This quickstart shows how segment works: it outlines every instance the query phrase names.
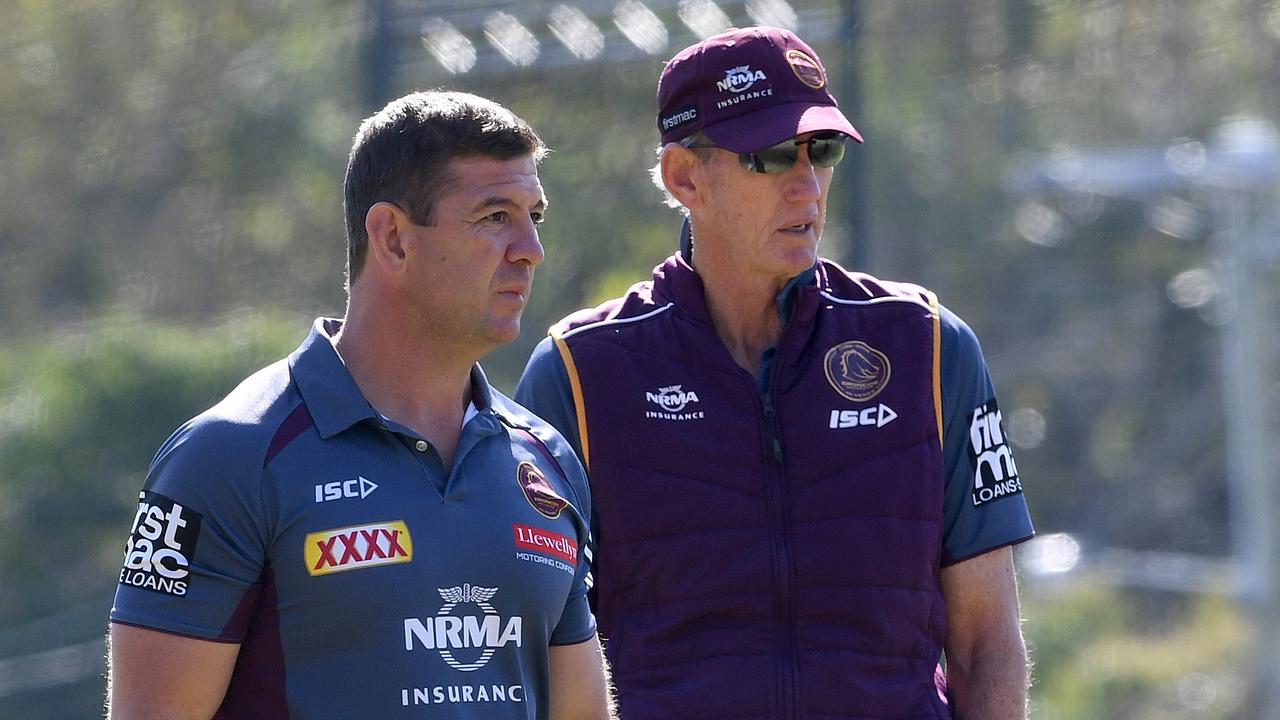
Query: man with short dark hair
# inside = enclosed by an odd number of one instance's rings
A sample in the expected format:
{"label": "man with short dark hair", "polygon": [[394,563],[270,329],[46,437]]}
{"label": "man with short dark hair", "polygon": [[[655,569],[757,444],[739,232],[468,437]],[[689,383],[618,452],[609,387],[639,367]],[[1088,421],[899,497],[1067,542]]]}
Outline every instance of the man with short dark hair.
{"label": "man with short dark hair", "polygon": [[534,351],[515,397],[560,429],[587,465],[595,504],[594,605],[614,676],[620,712],[629,720],[684,718],[863,718],[1012,720],[1025,718],[1027,671],[1010,546],[1034,533],[983,357],[972,331],[924,288],[848,271],[817,255],[833,168],[859,133],[838,109],[817,53],[788,30],[761,27],[731,30],[686,48],[665,65],[658,86],[661,185],[688,216],[679,251],[623,297],[566,317]]}
{"label": "man with short dark hair", "polygon": [[537,718],[603,720],[610,716],[602,658],[586,596],[590,582],[586,554],[591,505],[582,469],[562,436],[490,387],[476,361],[493,347],[516,338],[536,265],[544,258],[537,231],[547,203],[536,172],[544,144],[524,121],[496,103],[465,93],[427,92],[401,97],[363,123],[353,143],[346,179],[349,297],[344,320],[319,318],[297,352],[250,377],[224,400],[179,428],[157,453],[141,493],[111,616],[109,715],[113,718]]}

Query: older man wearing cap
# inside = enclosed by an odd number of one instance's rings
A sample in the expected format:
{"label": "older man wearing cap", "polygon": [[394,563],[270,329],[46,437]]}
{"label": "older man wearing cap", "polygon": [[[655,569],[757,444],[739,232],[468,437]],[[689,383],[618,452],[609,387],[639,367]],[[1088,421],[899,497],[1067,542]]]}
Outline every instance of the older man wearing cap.
{"label": "older man wearing cap", "polygon": [[655,178],[687,216],[679,250],[624,296],[564,318],[534,351],[516,396],[561,430],[587,465],[595,506],[595,605],[624,716],[630,720],[733,718],[1025,718],[1027,674],[1010,546],[1034,534],[985,363],[973,332],[924,288],[846,270],[817,255],[833,168],[859,133],[839,110],[816,52],[789,31],[761,27],[731,30],[687,48],[665,65],[658,87],[660,146]]}

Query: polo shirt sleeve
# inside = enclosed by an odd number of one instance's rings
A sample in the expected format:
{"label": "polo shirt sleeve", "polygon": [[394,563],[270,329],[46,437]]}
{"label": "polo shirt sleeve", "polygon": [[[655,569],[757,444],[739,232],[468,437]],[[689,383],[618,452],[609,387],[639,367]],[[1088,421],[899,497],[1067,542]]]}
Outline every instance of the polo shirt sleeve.
{"label": "polo shirt sleeve", "polygon": [[550,645],[571,645],[590,639],[596,632],[596,622],[590,606],[588,596],[593,583],[590,563],[592,552],[591,545],[592,505],[589,485],[581,464],[563,436],[547,427],[547,445],[566,474],[572,503],[582,521],[580,532],[584,537],[580,547],[571,590],[561,617],[550,638]]}
{"label": "polo shirt sleeve", "polygon": [[262,586],[266,542],[259,485],[260,476],[244,458],[262,455],[237,446],[233,423],[197,418],[174,433],[156,455],[141,491],[110,616],[112,621],[203,639],[225,642],[243,642],[248,618]]}
{"label": "polo shirt sleeve", "polygon": [[944,430],[943,450],[946,473],[944,504],[944,567],[998,548],[1028,539],[1034,532],[1011,447],[1005,432],[993,385],[977,337],[965,322],[945,308],[940,308],[941,328],[940,367]]}
{"label": "polo shirt sleeve", "polygon": [[515,400],[554,427],[569,444],[577,457],[581,457],[580,436],[570,380],[562,358],[551,337],[545,337],[535,348],[518,383],[514,396]]}

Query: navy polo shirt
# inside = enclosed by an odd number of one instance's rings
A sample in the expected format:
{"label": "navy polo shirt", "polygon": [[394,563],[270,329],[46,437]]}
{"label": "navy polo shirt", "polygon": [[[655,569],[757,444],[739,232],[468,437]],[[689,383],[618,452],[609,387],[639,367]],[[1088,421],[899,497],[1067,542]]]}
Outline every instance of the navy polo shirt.
{"label": "navy polo shirt", "polygon": [[112,621],[207,640],[242,644],[220,717],[545,718],[548,706],[548,646],[582,642],[592,637],[596,626],[587,604],[590,499],[582,467],[559,433],[490,387],[477,365],[472,372],[473,399],[451,467],[445,468],[425,438],[381,416],[365,399],[331,344],[340,322],[321,318],[295,353],[249,377],[223,401],[180,427],[160,449],[144,482],[111,615]]}

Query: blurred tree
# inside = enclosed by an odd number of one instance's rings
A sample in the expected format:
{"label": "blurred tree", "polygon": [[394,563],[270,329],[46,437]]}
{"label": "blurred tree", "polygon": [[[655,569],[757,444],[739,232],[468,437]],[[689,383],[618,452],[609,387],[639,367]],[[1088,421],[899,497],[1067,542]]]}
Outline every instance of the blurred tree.
{"label": "blurred tree", "polygon": [[136,500],[149,459],[171,431],[195,413],[219,400],[250,372],[290,352],[308,331],[307,322],[248,313],[230,316],[197,328],[144,321],[133,315],[110,316],[78,327],[66,327],[47,337],[0,348],[0,377],[19,379],[0,393],[0,487],[6,501],[0,505],[0,562],[6,578],[22,577],[23,583],[0,583],[0,617],[15,625],[64,607],[99,598],[111,591]]}
{"label": "blurred tree", "polygon": [[238,2],[158,6],[121,0],[116,2],[9,3],[0,8],[6,65],[14,69],[0,83],[0,289],[0,335],[39,333],[51,322],[75,321],[121,305],[152,316],[194,319],[233,308],[264,304],[334,311],[340,308],[343,247],[340,182],[348,140],[362,111],[355,103],[353,48],[359,26],[347,2]]}
{"label": "blurred tree", "polygon": [[169,433],[193,414],[217,401],[253,370],[291,351],[307,332],[307,320],[245,313],[195,327],[143,320],[135,315],[115,315],[78,326],[67,326],[47,336],[0,347],[0,377],[16,380],[0,390],[0,529],[0,659],[31,656],[62,647],[77,648],[69,657],[8,668],[0,674],[0,717],[83,718],[102,702],[101,671],[85,676],[76,657],[93,651],[79,646],[102,637],[137,498],[149,459]]}

